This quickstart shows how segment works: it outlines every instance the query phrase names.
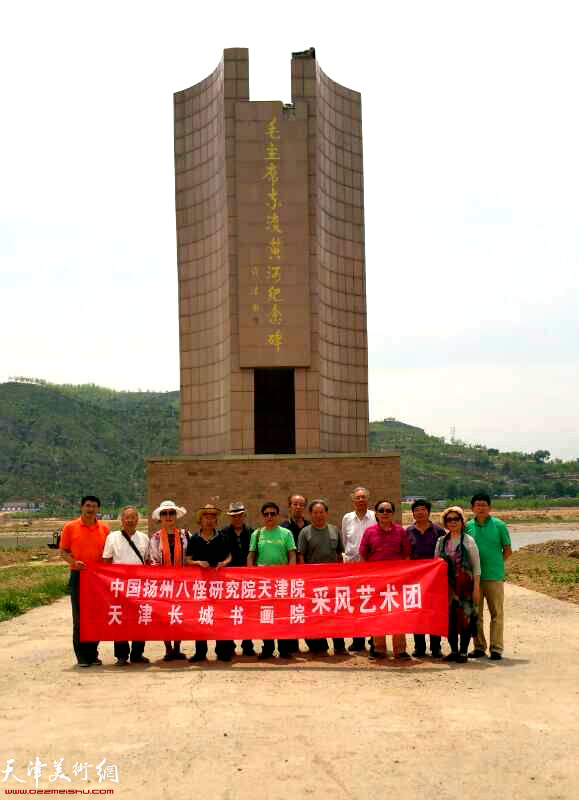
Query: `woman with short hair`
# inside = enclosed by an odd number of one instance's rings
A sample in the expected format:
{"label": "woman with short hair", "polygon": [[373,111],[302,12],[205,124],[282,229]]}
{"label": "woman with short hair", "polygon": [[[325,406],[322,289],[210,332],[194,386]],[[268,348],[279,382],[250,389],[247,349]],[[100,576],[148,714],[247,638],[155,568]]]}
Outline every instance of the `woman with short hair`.
{"label": "woman with short hair", "polygon": [[[410,558],[411,550],[410,542],[404,528],[394,521],[395,503],[387,499],[383,499],[375,504],[375,511],[377,524],[369,527],[365,530],[360,543],[359,552],[362,561],[406,560]],[[392,634],[392,646],[394,657],[398,659],[410,659],[406,649],[406,635],[402,634]],[[386,636],[373,636],[372,640],[370,654],[374,658],[385,658],[387,654]]]}
{"label": "woman with short hair", "polygon": [[477,546],[473,538],[465,532],[464,510],[458,506],[451,506],[442,513],[442,522],[448,533],[438,539],[435,550],[435,557],[443,558],[448,566],[449,596],[449,622],[448,641],[452,651],[442,659],[448,662],[466,663],[470,637],[476,635],[477,625],[477,610],[480,594],[480,560]]}

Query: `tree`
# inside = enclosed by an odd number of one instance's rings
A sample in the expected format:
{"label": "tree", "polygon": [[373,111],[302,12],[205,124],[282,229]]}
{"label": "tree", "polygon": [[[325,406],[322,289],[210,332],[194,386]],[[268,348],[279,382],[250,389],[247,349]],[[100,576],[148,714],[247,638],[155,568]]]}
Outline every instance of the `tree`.
{"label": "tree", "polygon": [[531,454],[536,463],[543,463],[550,459],[550,451],[546,450],[538,450]]}

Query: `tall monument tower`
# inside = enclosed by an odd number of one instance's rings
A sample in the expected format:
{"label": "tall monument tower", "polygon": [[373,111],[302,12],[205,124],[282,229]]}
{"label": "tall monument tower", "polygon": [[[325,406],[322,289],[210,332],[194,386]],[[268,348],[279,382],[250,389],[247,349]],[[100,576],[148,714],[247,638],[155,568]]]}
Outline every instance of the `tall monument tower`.
{"label": "tall monument tower", "polygon": [[319,67],[313,50],[293,54],[291,65],[292,103],[250,101],[248,49],[225,49],[220,65],[203,81],[174,95],[176,199],[181,363],[181,453],[196,456],[265,454],[362,453],[367,452],[368,412],[361,95],[334,82]]}
{"label": "tall monument tower", "polygon": [[221,63],[204,81],[174,95],[176,204],[178,259],[181,375],[181,456],[148,458],[148,508],[169,497],[190,510],[183,524],[195,527],[194,510],[211,499],[223,506],[241,499],[247,507],[251,524],[259,522],[258,509],[266,499],[284,506],[290,493],[326,498],[333,522],[351,508],[350,492],[358,485],[367,486],[374,501],[387,496],[397,504],[400,496],[400,461],[398,453],[368,453],[368,407],[361,95],[332,81],[320,69],[313,50],[292,54],[292,103],[249,100],[249,68],[247,48],[225,49]]}

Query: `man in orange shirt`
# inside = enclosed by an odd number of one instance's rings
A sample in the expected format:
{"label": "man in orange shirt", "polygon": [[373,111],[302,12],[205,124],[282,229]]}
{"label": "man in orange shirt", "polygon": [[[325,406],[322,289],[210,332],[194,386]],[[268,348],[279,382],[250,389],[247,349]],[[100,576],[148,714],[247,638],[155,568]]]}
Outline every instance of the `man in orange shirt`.
{"label": "man in orange shirt", "polygon": [[80,571],[85,568],[88,562],[101,560],[104,545],[110,529],[96,517],[101,504],[98,497],[88,495],[82,498],[80,510],[81,514],[80,518],[64,526],[60,542],[61,557],[70,565],[70,589],[73,620],[73,645],[79,667],[88,667],[94,664],[100,665],[102,663],[98,657],[98,642],[80,642]]}

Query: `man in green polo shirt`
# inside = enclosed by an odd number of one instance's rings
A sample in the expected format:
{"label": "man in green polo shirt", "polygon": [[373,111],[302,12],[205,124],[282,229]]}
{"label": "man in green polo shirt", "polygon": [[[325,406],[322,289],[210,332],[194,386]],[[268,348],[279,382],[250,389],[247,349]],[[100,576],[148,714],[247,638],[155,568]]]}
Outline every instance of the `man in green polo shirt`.
{"label": "man in green polo shirt", "polygon": [[[290,530],[279,526],[279,506],[274,502],[269,501],[260,508],[265,526],[252,532],[247,561],[247,566],[274,566],[291,564],[296,565],[296,549],[294,537]],[[273,657],[275,645],[274,640],[264,640],[262,650],[258,657],[259,661]],[[280,658],[291,659],[291,640],[278,640],[278,647]]]}
{"label": "man in green polo shirt", "polygon": [[491,514],[491,499],[487,493],[476,493],[471,500],[471,508],[475,517],[467,523],[465,531],[474,538],[479,551],[481,564],[480,599],[478,613],[478,629],[474,644],[475,649],[469,653],[469,658],[485,657],[487,645],[484,633],[483,612],[485,598],[491,616],[490,629],[490,659],[501,660],[503,651],[504,599],[505,562],[512,555],[511,543],[508,529],[504,522]]}

